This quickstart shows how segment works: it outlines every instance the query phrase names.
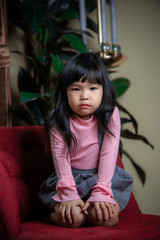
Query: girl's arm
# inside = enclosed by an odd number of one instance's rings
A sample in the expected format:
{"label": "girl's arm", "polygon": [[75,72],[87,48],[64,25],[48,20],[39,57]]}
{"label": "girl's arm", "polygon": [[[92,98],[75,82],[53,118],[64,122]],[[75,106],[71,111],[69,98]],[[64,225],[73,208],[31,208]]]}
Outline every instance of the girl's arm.
{"label": "girl's arm", "polygon": [[71,168],[70,159],[68,152],[68,149],[63,137],[59,132],[58,130],[52,129],[50,135],[51,148],[54,164],[55,169],[58,179],[56,189],[58,193],[52,197],[55,201],[62,202],[67,201],[80,199],[80,198],[77,191],[75,182],[73,177]]}
{"label": "girl's arm", "polygon": [[111,187],[111,181],[114,173],[117,157],[119,147],[120,133],[120,119],[119,112],[117,107],[115,107],[114,111],[111,118],[109,125],[110,130],[114,136],[106,132],[103,141],[100,153],[98,169],[98,181],[96,185],[92,188],[92,192],[91,197],[87,200],[90,202],[107,202],[111,203],[115,205],[116,204],[113,198],[113,193]]}

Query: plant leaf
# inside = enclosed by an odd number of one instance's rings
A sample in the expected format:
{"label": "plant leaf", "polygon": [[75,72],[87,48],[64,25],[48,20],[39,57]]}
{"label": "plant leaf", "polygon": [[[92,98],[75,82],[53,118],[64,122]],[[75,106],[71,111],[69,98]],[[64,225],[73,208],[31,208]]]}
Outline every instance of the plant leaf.
{"label": "plant leaf", "polygon": [[149,145],[153,150],[154,148],[154,147],[147,139],[147,138],[141,135],[135,134],[130,131],[131,130],[126,129],[124,130],[122,130],[121,135],[122,137],[135,140],[141,140],[145,143]]}
{"label": "plant leaf", "polygon": [[119,152],[122,159],[123,149],[123,143],[120,138],[119,148]]}
{"label": "plant leaf", "polygon": [[117,98],[124,94],[130,85],[130,81],[128,79],[124,78],[117,78],[113,80],[112,81],[112,82],[114,85],[116,89],[117,94]]}
{"label": "plant leaf", "polygon": [[52,53],[51,56],[53,60],[53,67],[56,73],[60,73],[63,69],[64,68],[64,64],[62,60],[59,56],[56,56],[56,55]]}
{"label": "plant leaf", "polygon": [[93,11],[93,10],[97,8],[97,0],[87,0],[86,3],[86,8],[88,13],[89,11],[89,13]]}
{"label": "plant leaf", "polygon": [[48,13],[45,19],[45,25],[46,29],[54,35],[55,35],[58,30],[60,26],[60,20],[53,15],[55,14],[49,13]]}
{"label": "plant leaf", "polygon": [[76,50],[80,52],[88,52],[83,42],[78,36],[71,34],[64,34],[63,36],[66,41],[69,42],[72,47]]}
{"label": "plant leaf", "polygon": [[121,121],[122,125],[126,123],[129,123],[133,121],[130,119],[125,118],[121,118]]}
{"label": "plant leaf", "polygon": [[49,59],[48,56],[36,56],[36,58],[41,64],[45,66],[49,63]]}
{"label": "plant leaf", "polygon": [[26,104],[29,110],[32,114],[34,118],[38,123],[40,125],[44,125],[44,123],[45,121],[43,116],[37,103],[36,100],[34,101],[30,101],[26,102]]}
{"label": "plant leaf", "polygon": [[65,20],[75,19],[79,17],[79,14],[77,10],[73,8],[71,8],[67,10],[62,13],[59,17],[60,19],[64,21],[64,20],[67,21]]}
{"label": "plant leaf", "polygon": [[96,33],[98,33],[98,26],[91,18],[87,17],[87,28],[88,28],[95,32]]}
{"label": "plant leaf", "polygon": [[17,54],[26,58],[27,60],[34,61],[34,59],[30,56],[23,53],[17,50],[12,50],[9,52]]}
{"label": "plant leaf", "polygon": [[20,67],[18,75],[18,84],[20,91],[29,92],[39,92],[39,88],[36,83],[36,80],[33,78],[32,77],[28,71],[27,71],[22,67]]}
{"label": "plant leaf", "polygon": [[63,30],[64,35],[66,32],[67,34],[70,33],[84,33],[89,36],[93,38],[95,37],[88,31],[83,31],[79,29],[69,29],[67,30]]}
{"label": "plant leaf", "polygon": [[138,126],[137,122],[131,113],[130,113],[121,105],[117,102],[116,103],[117,107],[118,105],[119,110],[127,114],[130,118],[132,123],[135,130],[136,135],[138,131]]}
{"label": "plant leaf", "polygon": [[44,45],[47,45],[52,39],[54,35],[52,32],[46,31],[44,35]]}
{"label": "plant leaf", "polygon": [[25,20],[32,28],[34,32],[37,32],[39,27],[43,25],[44,18],[46,14],[47,10],[46,0],[37,0],[39,1],[34,0],[30,1],[24,0],[25,1],[21,1],[21,15]]}
{"label": "plant leaf", "polygon": [[65,50],[67,51],[63,50],[57,50],[55,51],[56,55],[58,55],[61,59],[65,59],[63,60],[68,61],[71,57],[75,55],[75,51],[71,51]]}
{"label": "plant leaf", "polygon": [[26,109],[23,108],[25,107],[19,106],[13,106],[12,108],[12,112],[21,119],[23,120],[28,124],[32,126],[36,125],[37,127],[39,124],[37,122],[32,116]]}
{"label": "plant leaf", "polygon": [[146,179],[146,175],[142,168],[136,163],[135,162],[131,156],[124,150],[123,149],[123,154],[126,155],[126,156],[131,162],[136,170],[139,177],[143,185],[144,185]]}
{"label": "plant leaf", "polygon": [[20,92],[21,100],[22,103],[29,101],[33,101],[40,97],[52,97],[53,95],[54,94],[47,92],[49,93],[38,93],[24,92]]}

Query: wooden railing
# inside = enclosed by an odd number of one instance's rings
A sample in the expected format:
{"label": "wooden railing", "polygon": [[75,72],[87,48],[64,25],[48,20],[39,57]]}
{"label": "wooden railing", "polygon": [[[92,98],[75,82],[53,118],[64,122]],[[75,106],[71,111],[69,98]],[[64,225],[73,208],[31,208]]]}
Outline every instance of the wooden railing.
{"label": "wooden railing", "polygon": [[10,126],[12,125],[11,112],[11,93],[10,78],[10,74],[9,70],[10,66],[10,57],[8,45],[7,36],[7,5],[6,0],[0,0],[0,126]]}

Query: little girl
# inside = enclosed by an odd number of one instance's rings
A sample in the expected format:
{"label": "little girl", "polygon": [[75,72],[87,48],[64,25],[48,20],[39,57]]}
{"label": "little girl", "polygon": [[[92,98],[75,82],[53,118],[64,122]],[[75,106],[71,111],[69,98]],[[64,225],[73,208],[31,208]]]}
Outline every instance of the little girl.
{"label": "little girl", "polygon": [[117,154],[118,154],[120,135],[120,118],[118,109],[115,105],[115,90],[109,79],[108,74],[104,65],[99,57],[92,53],[80,53],[71,58],[66,65],[62,73],[56,89],[55,98],[55,110],[51,112],[47,120],[46,127],[47,132],[50,139],[52,154],[54,163],[55,171],[41,186],[39,195],[43,203],[50,208],[50,219],[53,224],[61,226],[72,227],[79,227],[83,225],[85,221],[92,226],[113,226],[117,224],[119,220],[118,215],[125,207],[129,200],[132,188],[132,177],[122,169],[116,166]]}

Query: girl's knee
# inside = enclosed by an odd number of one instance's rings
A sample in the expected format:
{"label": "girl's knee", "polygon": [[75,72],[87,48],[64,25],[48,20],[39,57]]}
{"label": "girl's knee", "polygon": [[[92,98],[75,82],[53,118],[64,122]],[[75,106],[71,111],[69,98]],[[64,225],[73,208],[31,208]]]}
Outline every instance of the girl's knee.
{"label": "girl's knee", "polygon": [[119,217],[118,217],[120,210],[119,204],[117,203],[118,204],[115,208],[115,211],[112,217],[113,218],[109,218],[106,220],[104,220],[104,217],[102,211],[101,212],[99,220],[97,217],[96,211],[94,206],[92,205],[89,207],[88,212],[87,219],[90,225],[93,226],[102,226],[111,227],[117,225],[119,221]]}
{"label": "girl's knee", "polygon": [[72,222],[71,225],[67,220],[67,218],[65,224],[62,220],[58,211],[55,211],[51,212],[50,216],[50,220],[53,225],[55,225],[71,228],[77,228],[83,225],[86,219],[86,217],[83,213],[80,207],[76,207],[75,216],[76,222]]}
{"label": "girl's knee", "polygon": [[110,227],[112,227],[118,224],[119,220],[119,217],[117,216],[115,216],[110,219],[106,221],[105,221],[103,226]]}
{"label": "girl's knee", "polygon": [[86,217],[84,213],[83,213],[81,208],[80,207],[76,207],[75,217],[76,221],[75,223],[69,224],[69,226],[67,227],[76,228],[81,227],[85,222],[86,221]]}

